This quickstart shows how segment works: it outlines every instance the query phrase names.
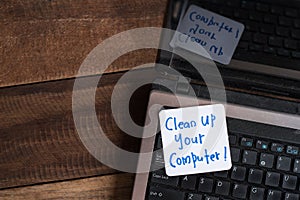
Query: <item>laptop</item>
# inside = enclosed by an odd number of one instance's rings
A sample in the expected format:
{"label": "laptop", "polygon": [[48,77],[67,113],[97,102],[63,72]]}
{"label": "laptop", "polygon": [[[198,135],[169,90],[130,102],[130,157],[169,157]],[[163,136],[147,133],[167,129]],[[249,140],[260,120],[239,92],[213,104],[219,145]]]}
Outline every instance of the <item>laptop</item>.
{"label": "laptop", "polygon": [[[148,159],[139,159],[138,166],[148,167],[149,172],[137,173],[135,180],[132,198],[154,200],[164,199],[177,200],[215,200],[238,199],[263,200],[296,200],[300,199],[300,129],[300,81],[300,0],[188,0],[170,0],[165,18],[165,27],[175,31],[186,11],[192,4],[214,12],[244,24],[245,29],[229,65],[216,64],[221,74],[226,91],[226,104],[222,96],[222,85],[212,83],[208,84],[204,81],[203,75],[199,74],[191,64],[176,53],[176,48],[172,53],[161,50],[158,55],[158,62],[169,66],[169,68],[156,67],[163,74],[155,80],[150,96],[145,123],[152,126],[145,126],[143,136],[152,136],[143,138],[140,152],[153,152]],[[163,153],[158,114],[163,109],[169,109],[192,106],[213,104],[224,103],[226,110],[226,118],[228,129],[232,166],[231,170],[208,173],[178,176],[168,176],[165,171]],[[172,73],[173,68],[184,75],[185,79],[179,78]],[[163,34],[160,42],[166,42]],[[213,78],[216,74],[205,74]],[[210,90],[213,90],[214,98],[212,99]],[[200,62],[200,66],[204,66],[206,62]]]}

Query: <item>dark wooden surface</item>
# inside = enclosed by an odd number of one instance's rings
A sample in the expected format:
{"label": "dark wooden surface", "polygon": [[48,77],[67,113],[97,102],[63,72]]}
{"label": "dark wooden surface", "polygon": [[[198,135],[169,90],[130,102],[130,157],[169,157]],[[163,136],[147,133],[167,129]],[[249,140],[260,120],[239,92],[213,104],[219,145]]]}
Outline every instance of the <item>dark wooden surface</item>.
{"label": "dark wooden surface", "polygon": [[96,176],[98,177],[87,178],[69,181],[60,182],[49,184],[44,184],[11,189],[1,190],[1,199],[6,200],[12,199],[16,200],[21,199],[82,199],[110,199],[119,200],[130,199],[131,195],[134,175],[130,174],[113,174],[115,175]]}
{"label": "dark wooden surface", "polygon": [[[161,27],[166,6],[166,0],[86,0],[82,1],[78,0],[69,0],[65,1],[51,0],[30,0],[26,1],[12,0],[5,0],[0,2],[0,50],[1,56],[0,63],[1,67],[0,74],[0,86],[9,86],[19,84],[23,84],[74,77],[76,75],[80,65],[89,52],[100,43],[107,38],[113,35],[129,29],[148,26]],[[126,70],[138,64],[155,61],[156,52],[140,51],[131,53],[116,61],[107,71],[106,73]],[[87,72],[87,74],[96,74],[98,70]]]}
{"label": "dark wooden surface", "polygon": [[[0,199],[60,199],[64,198],[95,199],[130,199],[134,175],[119,172],[104,165],[91,156],[82,144],[75,129],[72,114],[72,91],[75,77],[81,63],[88,53],[98,44],[105,39],[117,33],[133,28],[150,26],[161,27],[166,5],[166,0],[133,0],[129,1],[117,0],[89,0],[85,1],[71,0],[67,1],[45,0],[31,0],[27,1],[7,0],[0,2],[0,143]],[[97,116],[109,139],[120,147],[132,151],[138,151],[140,141],[123,133],[116,125],[112,117],[110,103],[111,93],[116,82],[128,69],[141,64],[155,61],[156,50],[142,50],[129,53],[114,62],[106,72],[97,88],[96,101]],[[149,87],[145,87],[135,94],[135,103],[136,110],[132,114],[139,123],[143,123],[145,109],[147,102]],[[82,120],[86,120],[90,117],[88,113],[82,116]],[[86,101],[83,97],[82,111],[84,111]],[[97,70],[87,73],[91,75],[97,74]],[[90,88],[82,88],[83,92]]]}
{"label": "dark wooden surface", "polygon": [[[31,85],[27,85],[8,88],[2,88],[0,98],[0,104],[3,115],[1,115],[0,145],[1,151],[0,157],[1,161],[0,166],[0,188],[12,187],[50,181],[62,180],[109,173],[115,172],[103,165],[91,156],[82,144],[74,126],[72,111],[72,92],[74,81],[73,79]],[[96,102],[96,108],[98,112],[98,117],[108,136],[113,142],[124,148],[129,147],[134,147],[136,151],[138,142],[129,138],[118,129],[111,116],[110,105],[111,92],[115,83],[122,74],[112,74],[103,76],[102,82],[97,91]],[[90,113],[82,113],[82,120],[89,119]],[[82,100],[83,104],[82,109],[84,110],[87,105],[86,101],[83,96]],[[83,92],[91,88],[82,88]],[[122,142],[126,139],[126,143]]]}

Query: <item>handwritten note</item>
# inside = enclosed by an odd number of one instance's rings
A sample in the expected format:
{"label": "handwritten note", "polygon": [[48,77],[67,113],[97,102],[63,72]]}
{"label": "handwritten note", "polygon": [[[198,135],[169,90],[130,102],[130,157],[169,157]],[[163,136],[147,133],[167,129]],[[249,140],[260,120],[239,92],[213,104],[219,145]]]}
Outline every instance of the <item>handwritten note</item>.
{"label": "handwritten note", "polygon": [[172,176],[219,171],[231,169],[231,161],[227,129],[224,106],[220,104],[212,105],[163,110],[159,113],[165,165],[167,175]]}
{"label": "handwritten note", "polygon": [[174,36],[170,44],[173,48],[178,47],[188,50],[192,52],[214,60],[223,64],[229,64],[235,49],[242,34],[244,29],[244,25],[240,23],[207,10],[194,5],[191,5],[187,11],[181,22],[178,26],[178,31]]}

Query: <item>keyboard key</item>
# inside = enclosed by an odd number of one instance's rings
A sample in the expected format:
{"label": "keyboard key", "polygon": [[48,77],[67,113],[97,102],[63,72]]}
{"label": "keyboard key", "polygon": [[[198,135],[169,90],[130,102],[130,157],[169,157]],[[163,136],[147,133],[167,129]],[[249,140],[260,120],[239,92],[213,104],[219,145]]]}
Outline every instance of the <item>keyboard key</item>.
{"label": "keyboard key", "polygon": [[294,165],[293,168],[293,172],[296,173],[300,173],[300,159],[295,159]]}
{"label": "keyboard key", "polygon": [[263,12],[268,12],[269,10],[269,6],[267,4],[257,3],[256,4],[256,10]]}
{"label": "keyboard key", "polygon": [[260,159],[259,166],[268,168],[272,168],[273,167],[274,159],[274,155],[265,153],[262,153],[260,157]]}
{"label": "keyboard key", "polygon": [[231,0],[229,1],[225,1],[227,6],[232,7],[239,7],[240,5],[240,0]]}
{"label": "keyboard key", "polygon": [[200,194],[192,193],[188,193],[187,196],[186,200],[202,200],[202,195]]}
{"label": "keyboard key", "polygon": [[226,2],[223,0],[205,0],[206,2],[210,2],[216,4],[220,4],[218,5],[223,4]]}
{"label": "keyboard key", "polygon": [[250,12],[249,15],[249,19],[255,21],[259,22],[263,20],[263,15],[259,13],[254,12]]}
{"label": "keyboard key", "polygon": [[263,33],[269,34],[273,34],[275,29],[275,26],[273,25],[264,24],[260,27],[260,31]]}
{"label": "keyboard key", "polygon": [[250,50],[253,51],[259,52],[263,50],[263,46],[262,45],[254,44],[250,44],[249,47]]}
{"label": "keyboard key", "polygon": [[283,42],[283,39],[279,37],[270,36],[269,39],[269,45],[279,47],[281,47]]}
{"label": "keyboard key", "polygon": [[285,8],[285,12],[284,12],[286,16],[291,17],[297,17],[297,10],[295,9],[289,8]]}
{"label": "keyboard key", "polygon": [[298,155],[299,149],[298,147],[294,146],[287,146],[286,153],[292,155]]}
{"label": "keyboard key", "polygon": [[282,188],[283,187],[285,189],[295,190],[295,189],[297,185],[297,176],[288,175],[284,175],[283,180]]}
{"label": "keyboard key", "polygon": [[251,168],[249,171],[248,180],[248,182],[252,183],[261,184],[263,176],[263,171],[258,169]]}
{"label": "keyboard key", "polygon": [[[266,44],[268,40],[268,39],[267,35],[259,34],[260,33],[255,33],[253,36],[253,40],[255,43],[262,44]],[[253,143],[253,140],[252,141]]]}
{"label": "keyboard key", "polygon": [[249,10],[254,9],[256,5],[255,4],[255,3],[250,1],[244,0],[242,0],[240,6],[242,8]]}
{"label": "keyboard key", "polygon": [[154,152],[153,152],[152,167],[155,168],[163,168],[165,164],[164,161],[163,152],[161,151],[156,151]]}
{"label": "keyboard key", "polygon": [[239,162],[240,156],[240,149],[236,148],[231,148],[230,153],[231,151],[231,158],[233,162]]}
{"label": "keyboard key", "polygon": [[250,194],[250,200],[264,200],[264,195],[265,189],[263,188],[255,187],[251,187]]}
{"label": "keyboard key", "polygon": [[242,161],[242,163],[251,165],[255,165],[256,163],[257,157],[257,153],[256,151],[244,150]]}
{"label": "keyboard key", "polygon": [[211,193],[213,188],[213,179],[209,178],[202,177],[202,179],[201,177],[199,181],[199,185],[198,189],[200,192]]}
{"label": "keyboard key", "polygon": [[235,180],[242,181],[245,179],[246,172],[246,168],[245,167],[237,166],[233,166],[231,175],[231,179]]}
{"label": "keyboard key", "polygon": [[162,140],[161,135],[160,133],[157,137],[157,141],[156,146],[157,149],[161,149],[162,147]]}
{"label": "keyboard key", "polygon": [[253,139],[249,138],[244,138],[244,136],[241,140],[241,146],[250,147],[254,146],[253,145]]}
{"label": "keyboard key", "polygon": [[267,150],[268,148],[269,142],[260,140],[257,140],[256,144],[256,148],[258,149]]}
{"label": "keyboard key", "polygon": [[177,200],[184,200],[185,196],[185,193],[180,191],[168,189],[162,187],[158,187],[150,186],[148,195],[149,199],[150,200],[164,200],[168,199]]}
{"label": "keyboard key", "polygon": [[279,24],[283,26],[291,26],[293,22],[294,21],[290,18],[285,17],[281,16],[279,16]]}
{"label": "keyboard key", "polygon": [[277,50],[277,54],[280,56],[289,57],[290,56],[290,52],[288,50],[280,48],[280,49]]}
{"label": "keyboard key", "polygon": [[243,184],[234,184],[232,194],[233,197],[237,198],[246,199],[247,191],[248,186]]}
{"label": "keyboard key", "polygon": [[219,197],[207,196],[206,195],[205,200],[220,200]]}
{"label": "keyboard key", "polygon": [[289,171],[291,166],[291,158],[284,156],[279,156],[277,160],[277,162],[276,169],[285,171]]}
{"label": "keyboard key", "polygon": [[238,10],[234,11],[234,17],[238,18],[239,19],[248,19],[249,15],[249,13],[247,11],[243,10]]}
{"label": "keyboard key", "polygon": [[275,172],[267,172],[266,175],[265,185],[276,187],[280,186],[279,185],[280,179],[280,174]]}
{"label": "keyboard key", "polygon": [[294,27],[299,28],[300,28],[300,19],[295,19],[294,22]]}
{"label": "keyboard key", "polygon": [[241,40],[245,41],[249,41],[252,40],[252,34],[253,33],[249,32],[245,31],[247,32],[243,32],[241,39]]}
{"label": "keyboard key", "polygon": [[251,22],[247,22],[245,26],[246,28],[246,30],[256,32],[259,30],[259,23],[254,22],[250,21]]}
{"label": "keyboard key", "polygon": [[297,41],[296,40],[286,39],[284,41],[284,47],[288,49],[292,49],[296,50],[297,48]]}
{"label": "keyboard key", "polygon": [[229,194],[230,186],[230,182],[226,181],[222,181],[220,180],[216,182],[216,186],[215,193],[219,195],[222,195],[227,196]]}
{"label": "keyboard key", "polygon": [[277,54],[280,56],[285,56],[286,57],[290,56],[290,52],[288,50],[281,48],[277,50]]}
{"label": "keyboard key", "polygon": [[287,193],[285,195],[285,200],[299,200],[299,194]]}
{"label": "keyboard key", "polygon": [[165,174],[164,170],[159,170],[152,172],[152,174],[151,181],[157,183],[173,186],[177,186],[179,181],[179,177],[170,177]]}
{"label": "keyboard key", "polygon": [[196,186],[197,177],[195,176],[184,176],[183,178],[182,176],[181,182],[181,186],[183,189],[194,190],[195,190]]}
{"label": "keyboard key", "polygon": [[233,15],[233,10],[228,8],[223,8],[225,9],[222,9],[219,11],[221,15],[229,17]]}
{"label": "keyboard key", "polygon": [[230,145],[235,145],[237,141],[237,137],[234,135],[229,135],[229,141]]}
{"label": "keyboard key", "polygon": [[290,30],[287,28],[278,26],[277,28],[276,26],[276,34],[280,36],[285,36],[285,37],[289,36],[289,34]]}
{"label": "keyboard key", "polygon": [[264,22],[269,23],[276,24],[277,22],[277,16],[275,15],[265,15],[264,18]]}
{"label": "keyboard key", "polygon": [[292,57],[299,59],[300,59],[300,51],[298,52],[292,52]]}
{"label": "keyboard key", "polygon": [[275,14],[279,14],[279,15],[283,13],[283,11],[282,7],[276,6],[271,6],[271,10],[270,8],[271,13]]}
{"label": "keyboard key", "polygon": [[300,30],[292,30],[291,33],[292,38],[296,39],[300,39]]}
{"label": "keyboard key", "polygon": [[[267,46],[264,47],[264,52],[266,53],[275,55],[276,53],[276,52],[275,48]],[[263,146],[260,147],[263,148]],[[257,146],[256,148],[258,148]]]}
{"label": "keyboard key", "polygon": [[215,171],[214,176],[223,178],[227,178],[228,176],[228,171],[218,171],[220,172],[216,172]]}
{"label": "keyboard key", "polygon": [[248,42],[240,41],[238,44],[238,48],[244,49],[248,49],[248,45],[249,43]]}
{"label": "keyboard key", "polygon": [[271,147],[271,151],[279,153],[282,153],[284,150],[284,145],[277,143],[272,143]]}
{"label": "keyboard key", "polygon": [[281,199],[281,195],[282,193],[280,191],[276,190],[268,190],[267,195],[267,200],[277,200]]}

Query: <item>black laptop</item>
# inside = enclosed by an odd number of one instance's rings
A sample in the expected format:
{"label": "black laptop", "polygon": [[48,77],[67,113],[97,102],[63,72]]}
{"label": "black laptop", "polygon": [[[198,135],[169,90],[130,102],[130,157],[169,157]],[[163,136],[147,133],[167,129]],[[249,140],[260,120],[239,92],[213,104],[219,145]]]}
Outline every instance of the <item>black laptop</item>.
{"label": "black laptop", "polygon": [[[231,170],[210,173],[168,177],[165,172],[162,144],[160,132],[142,141],[141,152],[154,152],[149,159],[149,163],[145,160],[140,160],[138,165],[149,165],[149,172],[136,174],[132,199],[165,200],[225,200],[229,199],[272,200],[300,200],[300,64],[300,0],[192,0],[188,1],[178,0],[170,0],[165,18],[165,28],[176,30],[179,23],[189,6],[194,5],[216,13],[244,24],[245,29],[229,65],[216,64],[221,75],[226,89],[226,111],[232,166]],[[208,88],[214,87],[214,94],[222,93],[222,87],[217,84],[208,85],[194,67],[186,60],[177,54],[175,49],[173,53],[160,50],[158,57],[158,61],[183,74],[187,80],[183,81],[166,68],[156,67],[162,75],[156,79],[150,97],[148,108],[149,114],[145,122],[155,119],[154,126],[145,129],[144,134],[155,133],[159,130],[158,113],[161,109],[170,109],[180,107],[221,103],[223,98],[218,99],[218,94],[212,101]],[[191,100],[191,95],[197,95],[197,101]],[[212,77],[216,74],[205,74]],[[163,105],[157,108],[153,105]],[[161,42],[165,42],[164,35]]]}

